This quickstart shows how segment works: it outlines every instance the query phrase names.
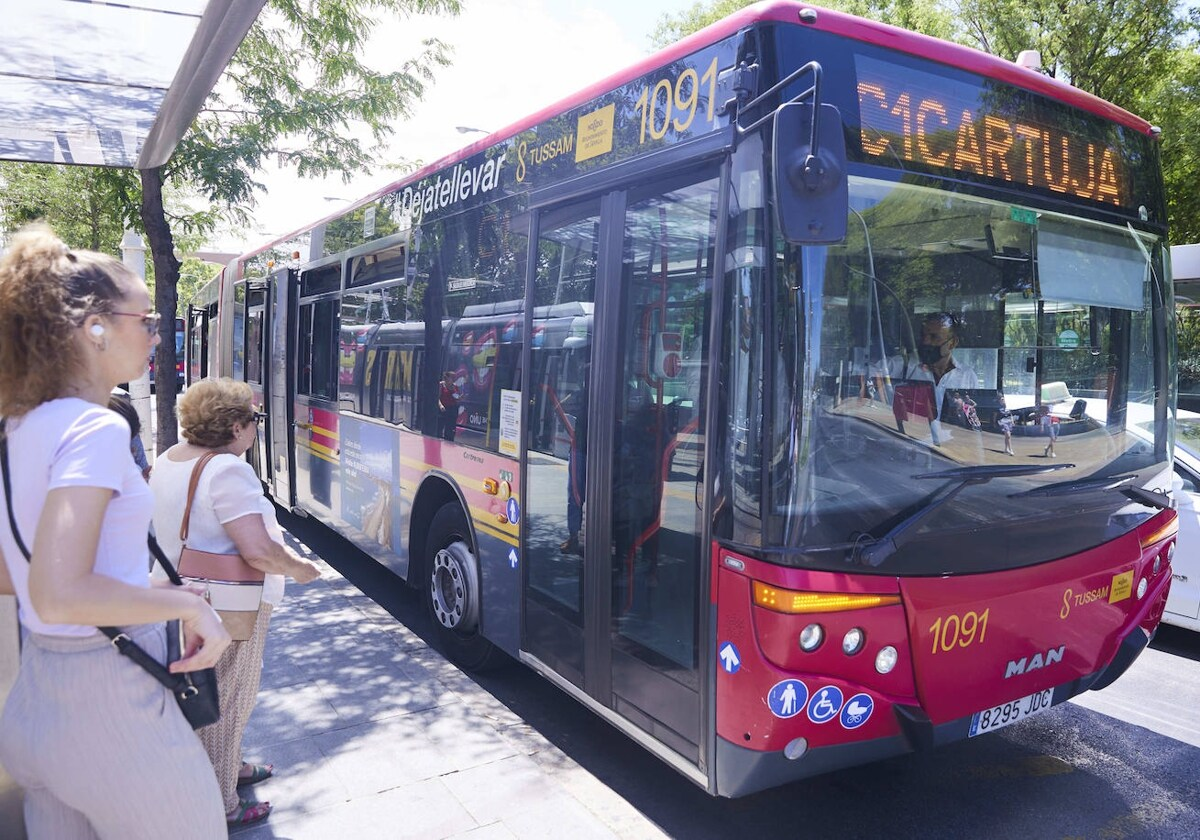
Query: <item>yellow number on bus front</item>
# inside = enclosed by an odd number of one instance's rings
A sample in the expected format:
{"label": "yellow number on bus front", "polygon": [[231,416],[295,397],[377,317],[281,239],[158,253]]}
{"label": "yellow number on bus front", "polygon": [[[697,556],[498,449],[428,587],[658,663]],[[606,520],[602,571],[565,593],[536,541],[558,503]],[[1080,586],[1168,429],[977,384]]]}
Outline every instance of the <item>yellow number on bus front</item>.
{"label": "yellow number on bus front", "polygon": [[944,619],[938,618],[930,628],[933,640],[931,653],[948,652],[957,647],[966,648],[975,643],[983,643],[986,630],[990,608],[980,613],[969,611],[961,615],[953,614]]}

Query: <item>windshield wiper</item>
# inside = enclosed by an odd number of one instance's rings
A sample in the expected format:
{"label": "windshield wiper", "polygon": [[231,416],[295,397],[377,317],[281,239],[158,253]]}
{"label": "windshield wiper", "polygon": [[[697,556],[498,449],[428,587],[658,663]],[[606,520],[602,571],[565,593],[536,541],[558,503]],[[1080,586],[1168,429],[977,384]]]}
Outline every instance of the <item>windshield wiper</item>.
{"label": "windshield wiper", "polygon": [[1064,495],[1079,492],[1098,490],[1122,490],[1125,485],[1137,478],[1136,473],[1116,476],[1106,476],[1072,481],[1049,485],[1011,494],[1009,498],[1035,497]]}
{"label": "windshield wiper", "polygon": [[1137,487],[1126,487],[1121,489],[1122,494],[1133,501],[1146,506],[1164,510],[1172,508],[1172,498],[1166,494]]}

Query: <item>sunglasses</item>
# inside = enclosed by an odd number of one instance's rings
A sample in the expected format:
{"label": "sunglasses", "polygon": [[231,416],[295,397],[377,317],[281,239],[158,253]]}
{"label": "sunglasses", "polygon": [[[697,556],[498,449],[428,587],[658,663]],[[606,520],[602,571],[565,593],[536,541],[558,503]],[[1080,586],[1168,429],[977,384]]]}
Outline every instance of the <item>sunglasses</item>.
{"label": "sunglasses", "polygon": [[162,315],[156,312],[142,313],[134,313],[113,311],[104,314],[111,315],[132,317],[136,317],[141,319],[143,327],[146,331],[148,335],[152,336],[157,333],[162,319]]}

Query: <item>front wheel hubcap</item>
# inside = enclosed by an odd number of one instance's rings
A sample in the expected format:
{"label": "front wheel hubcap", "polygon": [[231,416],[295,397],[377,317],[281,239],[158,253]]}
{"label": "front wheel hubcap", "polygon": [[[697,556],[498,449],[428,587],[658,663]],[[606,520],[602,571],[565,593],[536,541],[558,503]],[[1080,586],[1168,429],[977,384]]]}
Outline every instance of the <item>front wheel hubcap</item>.
{"label": "front wheel hubcap", "polygon": [[468,634],[474,631],[478,625],[479,604],[478,597],[478,584],[475,560],[465,543],[458,541],[438,551],[433,560],[430,582],[430,595],[435,617],[443,627],[461,634]]}

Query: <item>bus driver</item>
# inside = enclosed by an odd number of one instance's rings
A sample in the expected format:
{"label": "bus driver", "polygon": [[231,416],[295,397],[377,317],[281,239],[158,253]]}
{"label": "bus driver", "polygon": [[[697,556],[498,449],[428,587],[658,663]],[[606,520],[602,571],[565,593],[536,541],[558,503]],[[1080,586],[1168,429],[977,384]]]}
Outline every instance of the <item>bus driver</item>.
{"label": "bus driver", "polygon": [[960,341],[961,321],[952,313],[943,311],[927,314],[922,321],[921,337],[917,349],[917,358],[905,360],[902,356],[893,356],[888,360],[887,371],[890,378],[934,382],[937,394],[937,404],[940,409],[943,394],[948,389],[978,389],[978,377],[973,369],[956,363],[952,354]]}
{"label": "bus driver", "polygon": [[960,342],[961,320],[948,310],[925,315],[922,320],[921,336],[917,348],[917,359],[906,359],[901,356],[893,356],[887,360],[887,375],[892,380],[926,381],[934,383],[934,390],[936,418],[931,418],[931,430],[936,443],[942,437],[939,420],[941,416],[944,397],[947,390],[975,389],[979,387],[977,374],[972,368],[956,363],[952,353]]}

